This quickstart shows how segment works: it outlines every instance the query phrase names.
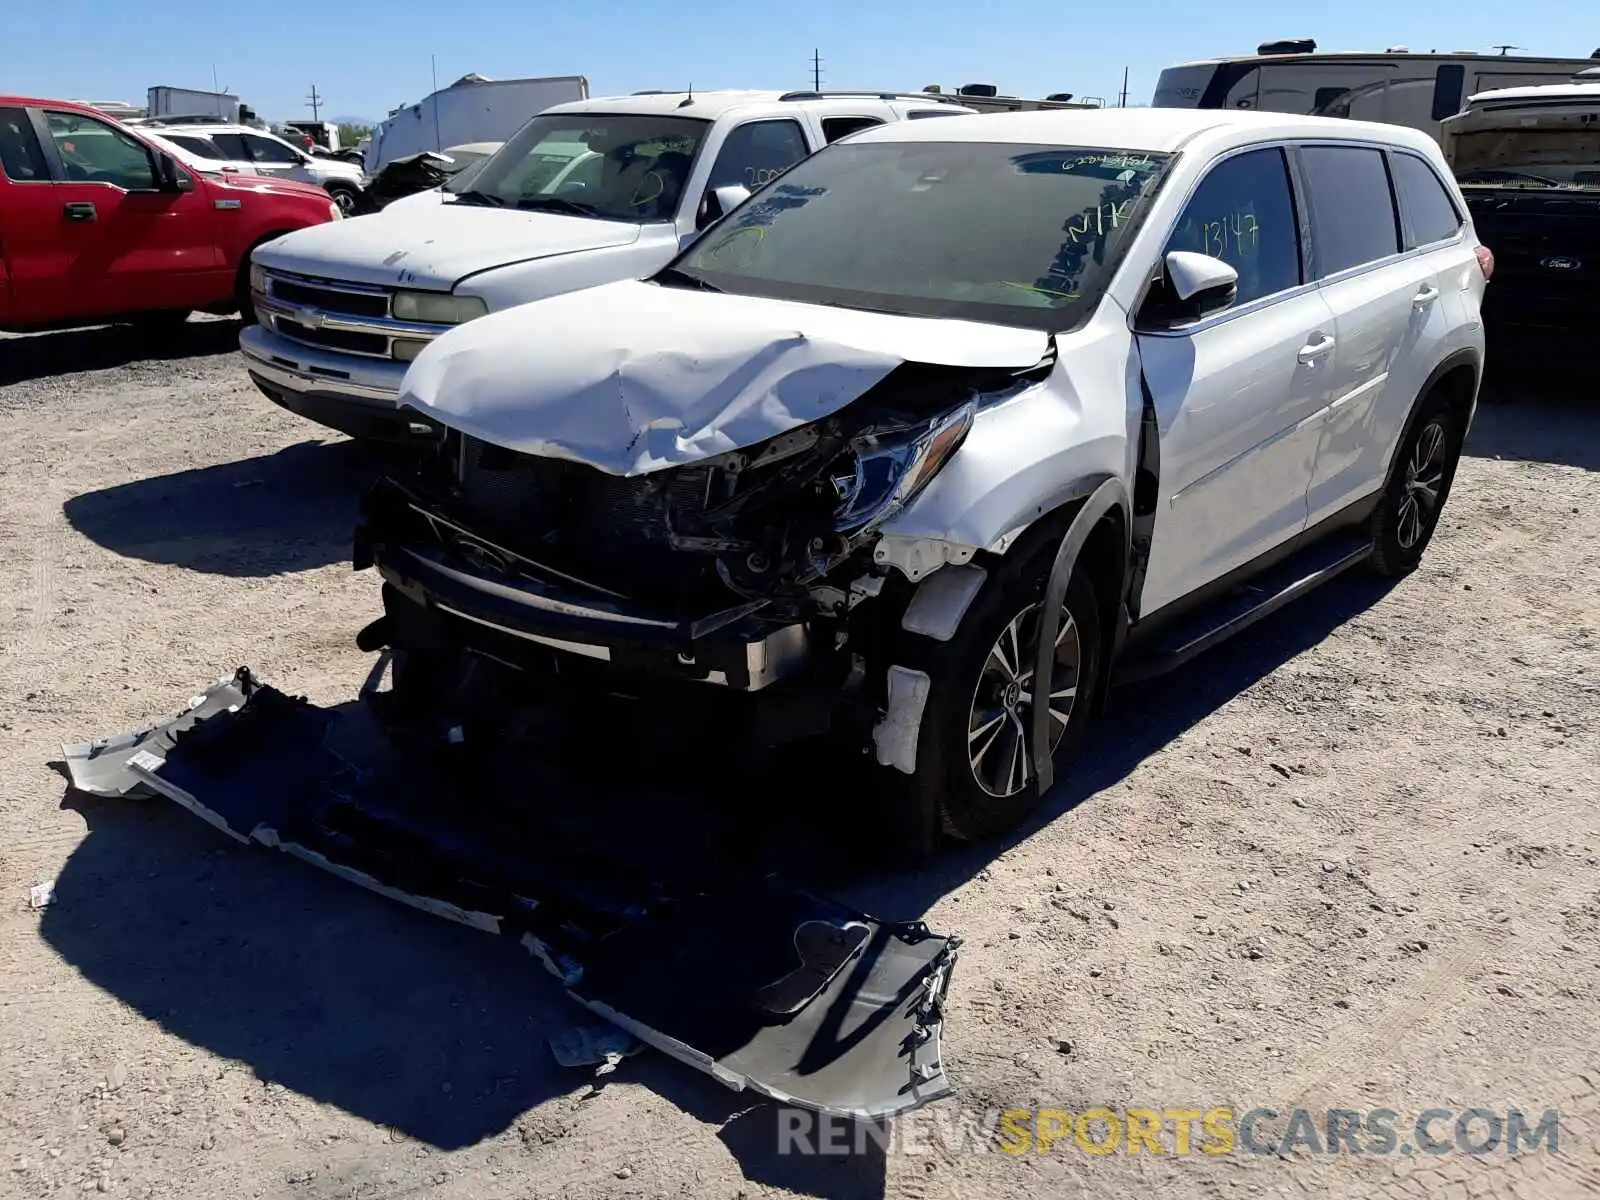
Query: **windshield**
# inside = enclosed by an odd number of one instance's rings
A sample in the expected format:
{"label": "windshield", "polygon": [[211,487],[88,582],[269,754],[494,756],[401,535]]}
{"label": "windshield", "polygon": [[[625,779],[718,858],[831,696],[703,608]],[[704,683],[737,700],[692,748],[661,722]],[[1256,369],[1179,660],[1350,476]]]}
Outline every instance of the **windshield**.
{"label": "windshield", "polygon": [[710,231],[674,264],[665,281],[678,280],[735,293],[914,315],[956,318],[1053,330],[1070,328],[1092,310],[1160,177],[1167,155],[1099,148],[1065,148],[988,142],[915,142],[837,143],[795,166],[753,200]]}
{"label": "windshield", "polygon": [[1600,190],[1600,123],[1593,114],[1568,114],[1560,116],[1540,116],[1538,125],[1470,131],[1457,135],[1452,146],[1452,166],[1461,185]]}
{"label": "windshield", "polygon": [[675,218],[679,198],[710,123],[696,118],[586,112],[536,115],[472,176],[458,175],[446,186],[464,201],[527,209],[545,208],[631,222],[671,221]]}

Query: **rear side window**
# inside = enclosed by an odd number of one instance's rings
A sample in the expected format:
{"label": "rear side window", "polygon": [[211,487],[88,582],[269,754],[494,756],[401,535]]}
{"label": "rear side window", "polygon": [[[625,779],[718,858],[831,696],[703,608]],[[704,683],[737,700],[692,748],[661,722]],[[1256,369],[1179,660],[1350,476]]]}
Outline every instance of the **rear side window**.
{"label": "rear side window", "polygon": [[27,113],[21,107],[0,107],[0,171],[13,182],[49,182],[49,176],[47,164],[39,141]]}
{"label": "rear side window", "polygon": [[1298,286],[1302,281],[1298,225],[1283,151],[1275,148],[1247,152],[1227,159],[1212,168],[1187,204],[1165,251],[1192,251],[1222,259],[1238,270],[1238,300],[1240,304]]}
{"label": "rear side window", "polygon": [[831,143],[860,130],[883,124],[879,118],[864,116],[824,118],[821,123],[825,142]]}
{"label": "rear side window", "polygon": [[241,135],[236,133],[217,133],[210,136],[210,141],[215,144],[222,153],[221,157],[226,160],[248,162],[252,158]]}
{"label": "rear side window", "polygon": [[1315,276],[1321,278],[1396,254],[1400,247],[1397,218],[1383,153],[1377,149],[1349,146],[1306,146],[1300,151],[1310,208]]}
{"label": "rear side window", "polygon": [[1461,226],[1462,220],[1449,193],[1432,168],[1420,158],[1406,154],[1390,154],[1390,165],[1402,215],[1406,250],[1455,237]]}
{"label": "rear side window", "polygon": [[777,119],[751,122],[730,130],[711,172],[708,187],[742,186],[753,191],[772,181],[810,153],[799,124],[793,120]]}

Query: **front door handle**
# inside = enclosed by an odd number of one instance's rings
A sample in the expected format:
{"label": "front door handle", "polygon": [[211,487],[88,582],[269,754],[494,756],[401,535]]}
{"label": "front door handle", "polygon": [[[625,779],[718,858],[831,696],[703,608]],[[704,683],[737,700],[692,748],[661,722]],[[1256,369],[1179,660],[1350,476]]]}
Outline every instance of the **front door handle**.
{"label": "front door handle", "polygon": [[1414,296],[1414,307],[1419,308],[1427,306],[1439,297],[1440,291],[1437,287],[1430,285],[1426,285]]}
{"label": "front door handle", "polygon": [[1301,347],[1297,355],[1298,361],[1303,364],[1309,364],[1324,355],[1332,351],[1335,345],[1335,338],[1322,334],[1319,341],[1309,342]]}
{"label": "front door handle", "polygon": [[65,204],[63,209],[65,217],[69,220],[80,221],[94,221],[97,217],[97,209],[93,203],[85,202],[71,202]]}

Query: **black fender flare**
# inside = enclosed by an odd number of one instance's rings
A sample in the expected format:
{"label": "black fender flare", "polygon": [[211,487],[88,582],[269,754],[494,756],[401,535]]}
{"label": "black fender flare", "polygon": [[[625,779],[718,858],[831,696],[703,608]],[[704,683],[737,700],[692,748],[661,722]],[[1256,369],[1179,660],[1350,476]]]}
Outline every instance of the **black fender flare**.
{"label": "black fender flare", "polygon": [[[1105,515],[1119,507],[1125,512],[1131,512],[1127,488],[1121,479],[1108,477],[1101,481],[1080,507],[1058,543],[1044,592],[1038,630],[1031,713],[1035,782],[1041,795],[1053,785],[1053,768],[1049,744],[1049,705],[1055,642],[1059,629],[1060,613],[1076,562],[1091,532]],[[1130,521],[1123,521],[1124,539],[1130,537]],[[1126,565],[1129,547],[1125,546],[1123,560]]]}

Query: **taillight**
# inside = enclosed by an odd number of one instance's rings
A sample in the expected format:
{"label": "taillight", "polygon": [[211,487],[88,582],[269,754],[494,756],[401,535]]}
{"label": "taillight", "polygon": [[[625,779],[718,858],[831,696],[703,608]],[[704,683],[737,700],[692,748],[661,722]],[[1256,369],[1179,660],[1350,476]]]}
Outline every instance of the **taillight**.
{"label": "taillight", "polygon": [[1488,247],[1480,245],[1476,249],[1476,257],[1481,271],[1486,282],[1492,279],[1495,267],[1495,261],[1493,253]]}

